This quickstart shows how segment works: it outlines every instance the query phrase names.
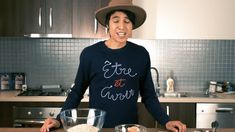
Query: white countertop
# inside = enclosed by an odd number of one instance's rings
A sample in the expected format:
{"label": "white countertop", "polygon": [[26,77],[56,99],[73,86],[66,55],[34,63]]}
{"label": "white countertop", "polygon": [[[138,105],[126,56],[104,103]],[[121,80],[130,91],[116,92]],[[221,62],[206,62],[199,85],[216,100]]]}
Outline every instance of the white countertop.
{"label": "white countertop", "polygon": [[[175,97],[159,97],[159,101],[163,103],[235,103],[235,94],[231,94],[229,95],[225,94],[221,93],[223,94],[218,94],[218,97],[216,98],[200,97],[179,97],[181,98]],[[16,95],[20,92],[18,91],[0,91],[0,102],[64,102],[66,98],[66,96],[18,96]],[[89,97],[85,95],[81,102],[87,102],[89,101]],[[137,101],[140,102],[140,99]]]}

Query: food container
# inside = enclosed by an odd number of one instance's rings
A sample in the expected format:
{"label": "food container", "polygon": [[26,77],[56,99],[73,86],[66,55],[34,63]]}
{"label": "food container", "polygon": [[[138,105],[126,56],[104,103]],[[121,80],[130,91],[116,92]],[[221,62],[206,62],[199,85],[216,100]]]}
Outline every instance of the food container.
{"label": "food container", "polygon": [[68,132],[97,132],[101,130],[103,126],[106,114],[106,112],[102,110],[97,109],[83,108],[79,108],[75,109],[70,109],[63,111],[60,113],[60,117],[64,130],[66,130]]}
{"label": "food container", "polygon": [[218,82],[216,88],[216,92],[222,93],[223,91],[223,84],[224,86],[223,82]]}
{"label": "food container", "polygon": [[122,125],[115,126],[115,132],[147,132],[147,128],[145,126],[137,124],[120,124]]}
{"label": "food container", "polygon": [[12,85],[11,74],[9,73],[0,73],[0,78],[1,90],[8,90],[12,89]]}
{"label": "food container", "polygon": [[216,87],[217,83],[216,81],[210,81],[209,88],[209,93],[215,93],[216,91],[217,85]]}
{"label": "food container", "polygon": [[227,82],[226,85],[226,92],[230,92],[234,91],[234,88],[233,88],[231,83],[229,82]]}
{"label": "food container", "polygon": [[12,73],[12,75],[14,87],[15,90],[22,90],[22,86],[24,85],[26,80],[25,73],[18,72],[20,73]]}
{"label": "food container", "polygon": [[26,81],[25,73],[19,72],[15,73],[16,72],[12,73],[0,73],[0,81],[1,87],[0,85],[1,90],[20,90],[22,89],[22,85],[24,85]]}

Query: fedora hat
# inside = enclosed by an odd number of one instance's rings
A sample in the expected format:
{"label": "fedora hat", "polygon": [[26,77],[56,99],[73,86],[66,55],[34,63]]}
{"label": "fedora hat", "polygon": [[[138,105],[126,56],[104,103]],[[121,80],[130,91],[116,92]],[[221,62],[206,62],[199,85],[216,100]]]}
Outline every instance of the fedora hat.
{"label": "fedora hat", "polygon": [[116,10],[126,10],[131,12],[135,14],[135,21],[133,27],[133,29],[135,29],[142,25],[146,19],[146,13],[144,9],[138,6],[134,5],[133,6],[132,0],[111,0],[108,5],[108,6],[101,8],[95,12],[95,14],[96,18],[101,25],[106,26],[106,17],[109,12]]}

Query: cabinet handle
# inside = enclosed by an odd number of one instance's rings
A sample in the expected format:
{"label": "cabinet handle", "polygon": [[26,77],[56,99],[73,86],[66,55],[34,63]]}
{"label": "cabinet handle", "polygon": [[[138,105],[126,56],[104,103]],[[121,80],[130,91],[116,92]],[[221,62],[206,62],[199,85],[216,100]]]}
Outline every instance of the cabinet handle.
{"label": "cabinet handle", "polygon": [[232,108],[218,108],[217,107],[216,112],[226,112],[224,113],[228,112],[231,113],[235,110]]}
{"label": "cabinet handle", "polygon": [[170,109],[168,105],[166,107],[166,112],[169,117],[169,109]]}
{"label": "cabinet handle", "polygon": [[95,17],[94,22],[94,34],[96,34],[98,29],[98,23]]}
{"label": "cabinet handle", "polygon": [[38,22],[40,29],[41,27],[41,23],[42,19],[41,21],[42,16],[41,12],[42,14],[41,9],[40,7],[39,9],[39,22],[38,20],[39,24]]}
{"label": "cabinet handle", "polygon": [[49,21],[49,25],[51,29],[53,27],[52,22],[53,22],[52,17],[52,12],[53,12],[52,8],[50,8]]}

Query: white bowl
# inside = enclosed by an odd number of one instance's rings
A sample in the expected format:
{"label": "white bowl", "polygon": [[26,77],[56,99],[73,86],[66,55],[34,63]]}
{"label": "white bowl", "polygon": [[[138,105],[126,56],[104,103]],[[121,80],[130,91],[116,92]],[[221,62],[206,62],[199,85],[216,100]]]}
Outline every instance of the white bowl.
{"label": "white bowl", "polygon": [[115,132],[147,132],[147,128],[144,126],[137,124],[120,124],[122,125],[115,126]]}
{"label": "white bowl", "polygon": [[60,118],[64,129],[68,132],[97,132],[101,130],[103,126],[105,118],[106,112],[102,110],[97,109],[83,108],[78,108],[76,109],[69,109],[61,112],[60,114]]}

